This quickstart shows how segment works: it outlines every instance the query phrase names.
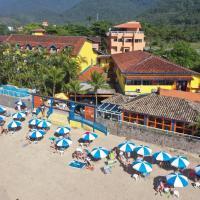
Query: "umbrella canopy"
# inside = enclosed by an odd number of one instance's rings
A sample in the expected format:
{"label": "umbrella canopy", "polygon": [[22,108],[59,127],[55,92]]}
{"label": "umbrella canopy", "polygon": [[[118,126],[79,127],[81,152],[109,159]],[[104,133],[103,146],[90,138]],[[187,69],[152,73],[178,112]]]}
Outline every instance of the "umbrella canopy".
{"label": "umbrella canopy", "polygon": [[66,127],[58,127],[56,131],[57,134],[62,135],[66,134],[70,132],[70,129]]}
{"label": "umbrella canopy", "polygon": [[140,146],[135,147],[134,151],[139,155],[146,156],[150,156],[152,152],[152,150],[147,146],[140,145]]}
{"label": "umbrella canopy", "polygon": [[171,159],[171,155],[168,153],[164,151],[161,151],[157,152],[153,154],[153,158],[158,161],[169,161]]}
{"label": "umbrella canopy", "polygon": [[52,125],[51,124],[49,121],[45,120],[42,120],[36,125],[40,128],[48,128]]}
{"label": "umbrella canopy", "polygon": [[25,113],[21,112],[17,112],[19,113],[16,113],[12,115],[13,119],[22,119],[26,117]]}
{"label": "umbrella canopy", "polygon": [[18,128],[22,126],[20,125],[22,125],[20,121],[11,121],[8,125],[8,129]]}
{"label": "umbrella canopy", "polygon": [[108,156],[109,152],[108,150],[102,147],[97,147],[99,148],[94,148],[91,152],[91,156],[92,154],[93,158],[98,159],[104,158]]}
{"label": "umbrella canopy", "polygon": [[98,135],[95,133],[87,131],[87,132],[84,133],[82,137],[83,140],[86,141],[92,141],[96,139],[97,137],[98,139]]}
{"label": "umbrella canopy", "polygon": [[129,141],[126,141],[118,145],[118,147],[121,151],[126,152],[133,152],[135,147],[137,146],[133,143]]}
{"label": "umbrella canopy", "polygon": [[133,162],[132,165],[133,169],[134,169],[139,172],[142,173],[150,173],[152,170],[152,165],[149,163],[145,161],[137,160]]}
{"label": "umbrella canopy", "polygon": [[0,115],[0,121],[4,121],[5,120],[5,116]]}
{"label": "umbrella canopy", "polygon": [[73,142],[69,139],[64,138],[62,139],[61,139],[56,142],[56,146],[58,147],[62,147],[66,148],[70,146],[72,143]]}
{"label": "umbrella canopy", "polygon": [[36,118],[31,118],[33,119],[29,120],[28,124],[29,122],[29,126],[30,125],[36,126],[41,120]]}
{"label": "umbrella canopy", "polygon": [[21,106],[26,107],[26,106],[25,102],[24,102],[20,100],[18,101],[16,101],[15,104]]}
{"label": "umbrella canopy", "polygon": [[6,109],[2,106],[0,106],[0,113],[5,113],[6,111]]}
{"label": "umbrella canopy", "polygon": [[200,165],[199,165],[195,167],[195,172],[199,177],[200,175]]}
{"label": "umbrella canopy", "polygon": [[166,176],[168,186],[169,185],[175,187],[186,187],[188,184],[188,180],[186,176],[185,176],[180,173],[172,173]]}
{"label": "umbrella canopy", "polygon": [[172,157],[170,161],[171,165],[172,166],[173,166],[180,169],[184,169],[188,167],[189,163],[188,159],[184,156],[174,156],[176,157]]}
{"label": "umbrella canopy", "polygon": [[29,137],[32,139],[35,139],[43,137],[45,134],[46,133],[42,130],[33,130],[33,131],[29,133]]}

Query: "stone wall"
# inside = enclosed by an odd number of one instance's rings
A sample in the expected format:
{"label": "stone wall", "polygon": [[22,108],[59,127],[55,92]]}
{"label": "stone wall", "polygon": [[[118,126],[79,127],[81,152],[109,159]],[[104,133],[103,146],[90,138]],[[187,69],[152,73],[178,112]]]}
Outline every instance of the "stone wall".
{"label": "stone wall", "polygon": [[139,140],[150,143],[169,147],[183,150],[188,151],[194,153],[200,154],[200,138],[193,138],[189,136],[180,135],[175,133],[169,132],[165,132],[161,130],[157,129],[153,129],[142,126],[137,125],[135,124],[123,122],[116,122],[98,117],[96,121],[103,124],[107,127],[110,134],[121,136],[124,136],[128,139],[134,139]]}
{"label": "stone wall", "polygon": [[[15,106],[15,102],[19,100],[19,98],[5,95],[0,95],[0,105],[12,108],[16,107]],[[31,97],[29,98],[22,98],[22,101],[26,103],[28,109],[31,109],[32,105],[31,101]]]}

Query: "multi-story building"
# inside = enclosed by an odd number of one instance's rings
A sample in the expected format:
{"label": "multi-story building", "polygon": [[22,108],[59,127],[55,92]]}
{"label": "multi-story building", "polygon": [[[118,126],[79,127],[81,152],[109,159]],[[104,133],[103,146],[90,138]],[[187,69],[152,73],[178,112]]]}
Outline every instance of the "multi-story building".
{"label": "multi-story building", "polygon": [[110,54],[113,54],[126,52],[139,50],[143,50],[145,46],[144,36],[144,32],[140,30],[142,29],[140,22],[133,21],[117,25],[111,28],[107,34],[108,38],[107,37],[108,46],[108,50]]}

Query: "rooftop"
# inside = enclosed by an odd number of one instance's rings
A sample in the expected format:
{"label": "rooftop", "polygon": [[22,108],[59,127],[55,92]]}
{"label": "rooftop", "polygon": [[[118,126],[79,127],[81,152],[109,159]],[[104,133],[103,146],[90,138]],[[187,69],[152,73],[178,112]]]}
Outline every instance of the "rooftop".
{"label": "rooftop", "polygon": [[79,77],[79,81],[83,82],[87,82],[91,81],[91,74],[96,71],[97,72],[101,74],[105,73],[104,72],[103,68],[99,66],[94,66],[87,68],[87,69],[80,73]]}
{"label": "rooftop", "polygon": [[156,94],[152,94],[138,98],[133,99],[132,101],[126,104],[121,106],[122,109],[130,111],[137,113],[154,116],[167,118],[168,119],[172,119],[180,121],[182,121],[190,123],[194,123],[197,119],[200,113],[200,103],[196,103],[182,99],[174,97],[161,96]]}
{"label": "rooftop", "polygon": [[180,75],[185,75],[198,74],[198,73],[181,66],[173,63],[167,60],[162,58],[143,51],[135,51],[131,52],[128,52],[111,55],[114,62],[123,74],[161,74]]}
{"label": "rooftop", "polygon": [[141,29],[141,25],[140,22],[135,21],[132,21],[128,22],[114,26],[114,28],[121,28],[124,29],[122,28],[127,29]]}
{"label": "rooftop", "polygon": [[63,49],[70,46],[72,47],[72,54],[74,55],[78,55],[79,52],[87,38],[82,36],[59,36],[45,35],[41,36],[31,35],[12,35],[8,36],[0,36],[0,42],[6,42],[12,44],[17,44],[21,46],[31,45],[33,47],[41,46],[45,48],[50,48],[51,46],[55,46],[56,48]]}

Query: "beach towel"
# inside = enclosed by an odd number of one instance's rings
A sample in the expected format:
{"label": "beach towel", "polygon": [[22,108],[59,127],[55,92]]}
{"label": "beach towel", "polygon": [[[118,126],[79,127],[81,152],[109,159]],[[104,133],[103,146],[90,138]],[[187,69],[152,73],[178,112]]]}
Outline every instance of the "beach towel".
{"label": "beach towel", "polygon": [[82,162],[74,160],[70,162],[69,165],[69,166],[74,168],[83,169],[86,165],[86,163],[84,162]]}

